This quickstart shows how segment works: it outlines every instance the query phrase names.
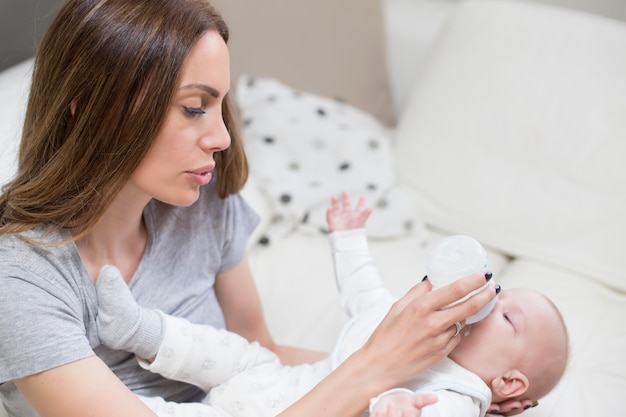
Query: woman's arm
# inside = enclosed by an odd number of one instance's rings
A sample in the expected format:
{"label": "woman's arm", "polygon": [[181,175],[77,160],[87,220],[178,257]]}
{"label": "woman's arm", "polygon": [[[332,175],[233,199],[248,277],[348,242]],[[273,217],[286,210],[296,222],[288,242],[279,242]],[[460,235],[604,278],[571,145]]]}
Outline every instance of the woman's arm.
{"label": "woman's arm", "polygon": [[485,277],[478,273],[433,291],[428,279],[417,285],[393,305],[389,312],[364,346],[353,354],[341,365],[300,400],[278,416],[283,417],[302,417],[313,416],[336,417],[356,417],[367,407],[369,399],[388,389],[403,384],[448,355],[461,339],[453,336],[456,330],[454,323],[476,313],[496,295],[495,288],[490,285],[470,298],[450,308],[444,307],[485,285]]}
{"label": "woman's arm", "polygon": [[13,381],[17,387],[41,417],[115,417],[122,416],[145,417],[155,417],[156,415],[112,373],[106,365],[96,356],[93,356],[80,360]]}
{"label": "woman's arm", "polygon": [[291,365],[307,362],[313,362],[326,357],[327,353],[320,352],[276,344],[267,327],[263,313],[260,299],[247,258],[246,256],[231,270],[218,274],[215,286],[215,291],[225,318],[227,329],[240,335],[251,341],[257,341],[263,346],[275,352],[284,364]]}

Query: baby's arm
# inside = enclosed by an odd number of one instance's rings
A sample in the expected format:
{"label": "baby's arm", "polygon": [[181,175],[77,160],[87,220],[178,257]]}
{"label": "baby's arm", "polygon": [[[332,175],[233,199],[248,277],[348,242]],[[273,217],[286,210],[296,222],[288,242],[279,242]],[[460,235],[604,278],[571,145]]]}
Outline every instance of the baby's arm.
{"label": "baby's arm", "polygon": [[333,264],[343,310],[351,317],[375,305],[391,304],[394,300],[388,290],[383,287],[377,270],[374,266],[369,251],[366,233],[364,226],[372,210],[365,207],[365,199],[361,197],[353,211],[348,194],[344,192],[341,197],[341,204],[337,196],[332,197],[331,204],[327,210],[327,220],[330,233],[329,238],[333,259]]}
{"label": "baby's arm", "polygon": [[135,301],[128,287],[117,268],[110,266],[104,266],[101,271],[96,284],[98,299],[98,312],[97,323],[99,336],[102,343],[113,349],[129,351],[136,354],[142,367],[167,378],[186,382],[197,386],[206,391],[239,373],[263,363],[280,362],[277,356],[257,343],[251,343],[235,333],[205,325],[193,324],[184,319],[167,315],[155,310],[140,307]]}
{"label": "baby's arm", "polygon": [[437,397],[434,393],[422,392],[414,392],[408,389],[402,388],[397,388],[385,392],[370,401],[370,417],[385,417],[389,416],[400,417],[420,417],[422,408],[437,401]]}

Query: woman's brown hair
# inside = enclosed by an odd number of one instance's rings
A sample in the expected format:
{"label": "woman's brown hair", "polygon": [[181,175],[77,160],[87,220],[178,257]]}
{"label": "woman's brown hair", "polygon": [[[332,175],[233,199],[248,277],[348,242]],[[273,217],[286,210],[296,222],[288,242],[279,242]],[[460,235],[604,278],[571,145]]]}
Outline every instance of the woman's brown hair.
{"label": "woman's brown hair", "polygon": [[[4,187],[0,200],[0,234],[22,232],[38,226],[46,226],[49,232],[72,226],[75,240],[84,235],[99,219],[149,150],[170,106],[185,58],[198,39],[207,31],[217,31],[227,43],[229,34],[227,26],[216,10],[205,0],[70,0],[64,5],[43,38],[35,59],[31,89],[24,123],[16,177]],[[231,136],[231,146],[215,156],[219,195],[223,198],[240,190],[247,180],[248,168],[232,105],[227,95],[223,105],[224,119]]]}

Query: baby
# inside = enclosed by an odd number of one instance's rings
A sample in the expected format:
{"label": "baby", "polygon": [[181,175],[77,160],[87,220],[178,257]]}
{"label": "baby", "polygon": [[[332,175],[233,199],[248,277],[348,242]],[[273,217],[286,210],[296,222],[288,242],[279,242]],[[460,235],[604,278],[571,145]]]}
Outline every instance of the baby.
{"label": "baby", "polygon": [[[278,414],[315,385],[366,341],[396,299],[382,285],[369,253],[364,227],[371,212],[361,198],[353,211],[347,194],[343,194],[341,203],[333,196],[327,215],[335,271],[342,305],[352,319],[344,327],[329,358],[313,364],[284,367],[274,353],[231,332],[195,324],[138,306],[118,271],[112,267],[104,267],[96,284],[99,301],[98,324],[101,341],[111,348],[134,352],[141,366],[164,376],[197,385],[209,393],[203,403],[171,404],[160,398],[142,397],[143,401],[159,416],[272,416]],[[499,292],[494,308],[486,318],[463,329],[458,336],[461,340],[449,356],[404,386],[383,393],[370,402],[371,416],[383,416],[392,411],[398,415],[429,416],[484,416],[492,403],[526,399],[535,402],[546,394],[556,385],[564,371],[568,355],[568,336],[563,320],[557,309],[545,296],[527,289],[512,289]],[[435,392],[438,402],[422,408],[428,401],[416,401],[416,392]]]}

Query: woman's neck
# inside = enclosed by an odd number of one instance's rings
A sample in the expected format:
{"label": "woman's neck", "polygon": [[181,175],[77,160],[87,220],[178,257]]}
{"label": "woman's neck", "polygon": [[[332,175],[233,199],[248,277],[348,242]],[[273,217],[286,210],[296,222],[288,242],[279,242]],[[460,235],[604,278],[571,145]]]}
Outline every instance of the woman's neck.
{"label": "woman's neck", "polygon": [[102,266],[109,264],[118,267],[127,282],[131,280],[142,258],[146,245],[148,236],[146,227],[143,218],[143,211],[149,200],[145,198],[142,202],[137,198],[129,197],[129,192],[122,191],[111,204],[105,213],[89,232],[83,237],[76,241],[76,246],[81,258],[94,282],[95,282]]}

